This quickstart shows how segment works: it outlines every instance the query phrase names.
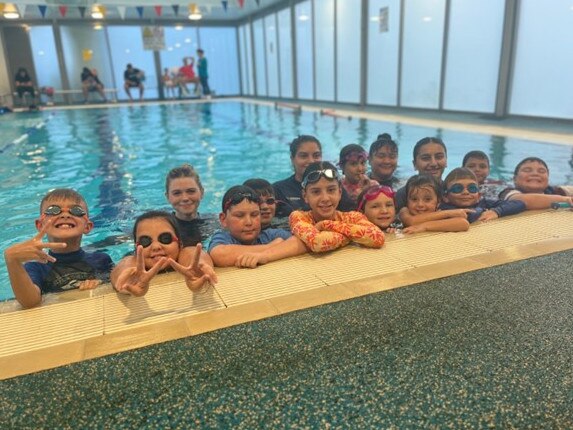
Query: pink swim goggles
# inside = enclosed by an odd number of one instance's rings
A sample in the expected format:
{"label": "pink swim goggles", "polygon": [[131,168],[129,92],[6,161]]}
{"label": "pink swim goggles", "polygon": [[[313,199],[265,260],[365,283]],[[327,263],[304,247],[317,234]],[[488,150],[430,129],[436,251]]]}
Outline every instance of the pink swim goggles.
{"label": "pink swim goggles", "polygon": [[377,198],[381,194],[383,194],[389,198],[394,199],[395,193],[390,187],[382,185],[374,185],[365,191],[360,200],[358,206],[357,210],[362,211],[365,205],[366,201],[371,201]]}

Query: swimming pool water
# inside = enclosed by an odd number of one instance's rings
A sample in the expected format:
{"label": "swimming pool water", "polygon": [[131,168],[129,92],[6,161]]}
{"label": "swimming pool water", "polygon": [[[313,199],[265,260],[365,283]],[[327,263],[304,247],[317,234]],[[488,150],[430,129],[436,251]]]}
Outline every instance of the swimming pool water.
{"label": "swimming pool water", "polygon": [[[425,136],[439,136],[447,143],[449,169],[460,166],[464,153],[479,148],[491,157],[493,178],[510,180],[515,164],[526,156],[539,156],[546,160],[551,170],[551,180],[553,184],[573,183],[573,159],[571,147],[502,137],[360,119],[333,118],[313,112],[295,113],[263,105],[237,102],[219,102],[202,104],[140,105],[118,107],[0,115],[0,201],[3,209],[0,213],[2,253],[9,245],[28,239],[35,234],[34,220],[38,215],[40,198],[49,190],[58,187],[75,187],[87,200],[96,228],[83,239],[86,248],[106,250],[116,262],[134,246],[128,237],[134,217],[148,209],[168,209],[164,194],[164,176],[171,168],[186,163],[192,164],[200,174],[206,193],[200,208],[201,214],[214,214],[220,211],[220,201],[227,188],[253,177],[261,177],[273,182],[292,174],[288,144],[298,134],[313,134],[322,142],[324,160],[337,161],[340,148],[349,143],[358,143],[367,148],[379,133],[389,132],[399,145],[399,165],[397,176],[405,178],[415,173],[412,166],[412,148],[416,141]],[[4,263],[0,267],[0,299],[13,298]]]}

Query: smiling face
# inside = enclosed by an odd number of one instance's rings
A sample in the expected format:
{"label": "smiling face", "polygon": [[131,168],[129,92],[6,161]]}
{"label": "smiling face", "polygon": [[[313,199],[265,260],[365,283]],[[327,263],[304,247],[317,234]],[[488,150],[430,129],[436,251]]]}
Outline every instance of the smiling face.
{"label": "smiling face", "polygon": [[397,167],[398,155],[397,151],[395,151],[389,146],[381,146],[369,159],[371,170],[372,178],[376,180],[386,180],[392,177]]}
{"label": "smiling face", "polygon": [[298,148],[294,157],[291,157],[291,161],[293,165],[295,172],[295,178],[299,181],[301,181],[305,170],[309,164],[322,160],[322,154],[321,150],[319,146],[316,142],[308,141],[301,144]]}
{"label": "smiling face", "polygon": [[261,228],[261,212],[258,204],[247,199],[243,199],[240,203],[233,205],[223,213],[221,213],[219,217],[222,227],[228,230],[230,234],[242,244],[249,245],[254,243],[260,234]]}
{"label": "smiling face", "polygon": [[[474,206],[478,203],[480,198],[479,187],[476,181],[472,179],[458,179],[447,184],[447,191],[443,198],[445,202],[447,202],[459,208],[465,208]],[[457,191],[461,188],[461,192],[451,192],[455,189]],[[475,187],[476,192],[470,192],[470,188],[472,191]]]}
{"label": "smiling face", "polygon": [[260,204],[260,210],[261,228],[266,228],[270,226],[275,215],[276,211],[276,205],[277,207],[276,201],[273,196],[267,193],[268,194],[259,194],[261,199]]}
{"label": "smiling face", "polygon": [[407,205],[408,210],[412,215],[416,215],[424,213],[435,212],[439,202],[435,190],[429,185],[427,186],[423,186],[411,189],[408,196]]}
{"label": "smiling face", "polygon": [[531,162],[526,162],[521,165],[517,173],[514,177],[514,183],[516,188],[525,193],[543,193],[549,184],[549,173],[546,167],[541,163],[537,161],[529,161]]}
{"label": "smiling face", "polygon": [[364,213],[370,222],[382,229],[388,228],[395,218],[396,212],[393,199],[382,193],[380,193],[375,199],[365,202]]}
{"label": "smiling face", "polygon": [[[79,249],[83,235],[89,233],[93,227],[93,223],[89,220],[85,203],[70,199],[48,199],[43,202],[41,209],[42,215],[36,221],[36,226],[39,231],[48,220],[52,222],[46,233],[49,241],[54,242],[66,242],[68,245],[65,249],[57,252],[72,252]],[[44,214],[47,208],[57,205],[61,208],[61,212],[57,215],[50,215]],[[70,209],[75,206],[79,206],[87,214],[80,216],[75,216],[70,213]]]}
{"label": "smiling face", "polygon": [[468,158],[468,159],[463,167],[465,167],[472,171],[475,174],[479,184],[484,184],[485,180],[489,175],[490,171],[490,167],[488,161],[485,159],[473,157]]}
{"label": "smiling face", "polygon": [[190,220],[197,217],[197,213],[203,194],[195,179],[190,177],[179,177],[171,180],[169,184],[169,190],[165,195],[175,211],[176,217],[183,220]]}
{"label": "smiling face", "polygon": [[[142,239],[145,235],[151,240],[151,244],[143,249],[143,255],[146,269],[151,268],[157,261],[163,257],[171,258],[177,260],[180,249],[180,244],[176,239],[176,234],[171,224],[165,218],[148,218],[140,221],[137,226],[135,240],[137,244],[145,245],[146,239]],[[167,235],[171,235],[171,243],[163,243]],[[167,261],[162,269],[168,266]]]}
{"label": "smiling face", "polygon": [[342,192],[339,184],[337,180],[331,180],[321,177],[318,182],[308,184],[305,190],[303,190],[303,197],[305,201],[310,207],[315,221],[332,220],[335,218],[336,209],[340,201]]}
{"label": "smiling face", "polygon": [[346,180],[352,184],[356,184],[360,182],[364,176],[367,170],[365,158],[357,158],[359,159],[348,160],[344,165],[343,170]]}
{"label": "smiling face", "polygon": [[444,171],[447,166],[447,155],[444,147],[437,143],[430,142],[420,147],[413,164],[415,169],[421,174],[429,174],[440,180]]}

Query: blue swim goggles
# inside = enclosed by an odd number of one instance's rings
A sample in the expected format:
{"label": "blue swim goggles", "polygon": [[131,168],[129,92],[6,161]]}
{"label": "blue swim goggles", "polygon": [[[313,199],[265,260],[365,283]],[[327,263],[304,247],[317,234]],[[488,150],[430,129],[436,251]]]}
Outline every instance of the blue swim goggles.
{"label": "blue swim goggles", "polygon": [[466,186],[460,183],[454,183],[447,191],[447,193],[455,194],[459,194],[463,192],[465,188],[466,190],[467,188],[468,193],[478,193],[479,191],[479,187],[476,183],[472,183]]}

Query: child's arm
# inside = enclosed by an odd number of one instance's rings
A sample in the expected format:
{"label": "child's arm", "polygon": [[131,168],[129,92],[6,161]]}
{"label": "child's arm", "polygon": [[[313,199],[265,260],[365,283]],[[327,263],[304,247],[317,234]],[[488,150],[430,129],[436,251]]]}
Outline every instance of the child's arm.
{"label": "child's arm", "polygon": [[308,250],[303,242],[297,236],[293,236],[286,240],[275,244],[259,252],[250,252],[240,255],[235,262],[235,266],[240,267],[245,267],[254,268],[260,265],[281,259],[303,254],[309,251]]}
{"label": "child's arm", "polygon": [[331,231],[321,231],[316,228],[310,216],[306,212],[300,211],[293,211],[289,217],[289,223],[292,233],[297,237],[313,252],[324,252],[336,249],[349,243],[350,239],[339,233]]}
{"label": "child's arm", "polygon": [[58,249],[62,249],[66,247],[66,243],[42,242],[42,239],[46,232],[48,227],[52,224],[53,219],[48,219],[44,224],[40,231],[31,239],[27,241],[15,244],[5,250],[4,256],[10,281],[16,300],[20,303],[23,308],[30,308],[41,304],[41,289],[32,280],[25,268],[24,263],[31,261],[37,261],[44,264],[50,262],[54,263],[56,259],[43,251],[42,248]]}
{"label": "child's arm", "polygon": [[439,220],[429,221],[414,225],[408,227],[403,230],[403,233],[410,234],[427,231],[430,232],[451,232],[468,231],[470,223],[466,219],[459,217],[455,217],[453,218],[448,218]]}
{"label": "child's arm", "polygon": [[491,200],[485,199],[485,204],[488,210],[482,213],[478,220],[479,221],[487,221],[495,219],[499,217],[514,215],[522,212],[526,210],[526,206],[524,202],[516,199],[512,200],[504,200],[506,201],[498,200]]}
{"label": "child's arm", "polygon": [[399,216],[401,220],[404,224],[406,226],[416,225],[424,222],[431,221],[441,220],[451,218],[461,218],[466,219],[469,212],[474,212],[470,209],[455,209],[441,210],[415,215],[411,214],[407,207],[405,207],[400,210]]}
{"label": "child's arm", "polygon": [[525,205],[527,210],[545,209],[549,209],[552,203],[557,202],[563,202],[573,204],[573,197],[550,194],[524,193],[515,193],[517,194],[512,194],[508,197],[508,201],[511,201],[515,200],[523,202]]}
{"label": "child's arm", "polygon": [[260,245],[247,245],[225,244],[220,244],[210,249],[209,254],[216,267],[227,267],[234,266],[237,259],[242,255],[248,252],[261,252],[285,240],[281,238],[277,238],[268,244]]}
{"label": "child's arm", "polygon": [[376,226],[369,221],[366,216],[358,212],[353,211],[351,212],[343,212],[339,213],[341,221],[326,220],[319,222],[315,226],[318,230],[325,231],[325,230],[340,233],[353,241],[367,247],[379,248],[383,246],[385,238],[383,232]]}
{"label": "child's arm", "polygon": [[116,267],[112,271],[110,277],[112,285],[119,293],[137,296],[142,296],[146,294],[149,288],[149,283],[154,276],[162,269],[168,261],[165,256],[160,259],[148,270],[145,269],[142,245],[136,248],[136,255],[126,257],[120,261]]}
{"label": "child's arm", "polygon": [[172,259],[169,260],[173,269],[184,275],[187,287],[191,290],[196,290],[201,288],[205,283],[209,282],[213,284],[217,283],[218,279],[213,267],[213,262],[210,256],[202,250],[202,244],[192,247],[186,247],[181,250],[177,262]]}

